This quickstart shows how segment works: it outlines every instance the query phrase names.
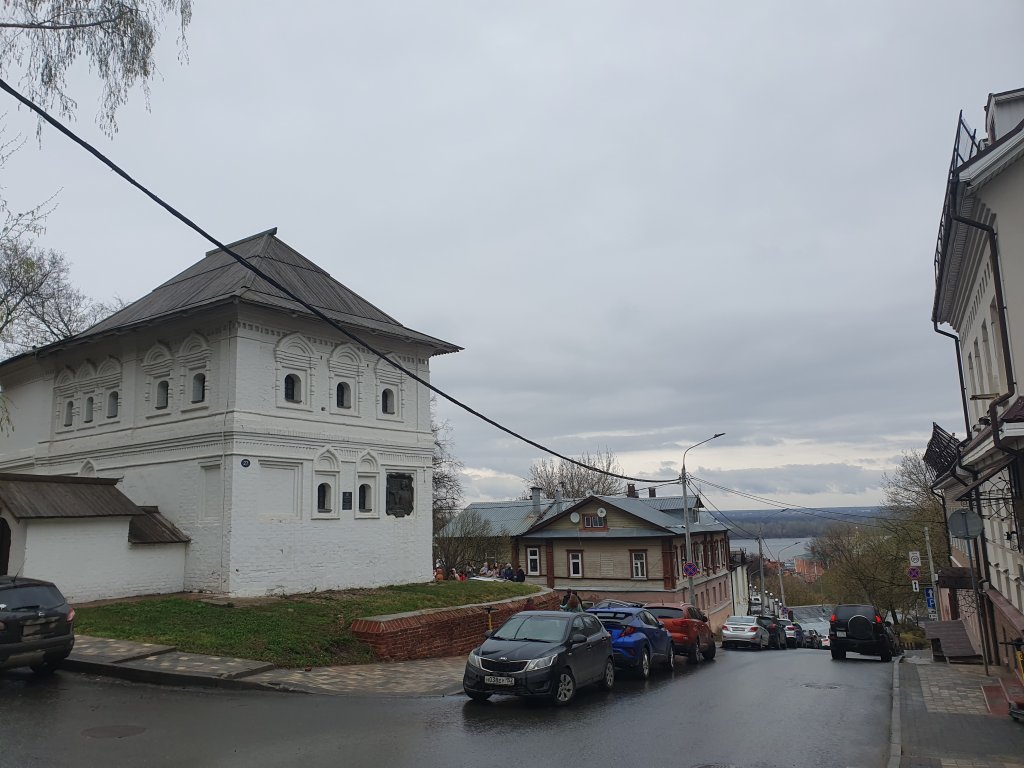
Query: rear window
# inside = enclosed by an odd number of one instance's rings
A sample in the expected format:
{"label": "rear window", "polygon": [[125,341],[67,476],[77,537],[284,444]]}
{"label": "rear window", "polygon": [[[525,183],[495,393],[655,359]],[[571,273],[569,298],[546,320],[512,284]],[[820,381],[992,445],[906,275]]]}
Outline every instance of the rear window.
{"label": "rear window", "polygon": [[867,605],[841,605],[836,607],[835,611],[836,619],[840,621],[848,621],[853,617],[859,615],[865,616],[873,619],[875,612],[874,607]]}
{"label": "rear window", "polygon": [[679,608],[665,607],[653,607],[648,609],[651,614],[658,618],[679,619],[684,618],[683,610]]}
{"label": "rear window", "polygon": [[755,618],[748,616],[730,616],[726,621],[727,624],[755,624]]}
{"label": "rear window", "polygon": [[62,605],[65,601],[63,596],[55,586],[28,584],[0,590],[0,609],[11,610],[16,610],[24,608],[53,608]]}
{"label": "rear window", "polygon": [[597,616],[602,622],[609,621],[628,621],[635,614],[631,612],[602,610],[600,611],[591,611],[592,614]]}

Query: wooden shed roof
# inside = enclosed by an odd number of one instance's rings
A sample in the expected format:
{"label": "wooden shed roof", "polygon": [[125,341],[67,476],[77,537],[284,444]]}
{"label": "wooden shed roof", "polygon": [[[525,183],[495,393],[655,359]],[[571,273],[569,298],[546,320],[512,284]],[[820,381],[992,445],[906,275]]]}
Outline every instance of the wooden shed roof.
{"label": "wooden shed roof", "polygon": [[146,514],[115,487],[118,480],[111,478],[99,478],[0,473],[0,507],[17,519],[37,519],[135,516]]}

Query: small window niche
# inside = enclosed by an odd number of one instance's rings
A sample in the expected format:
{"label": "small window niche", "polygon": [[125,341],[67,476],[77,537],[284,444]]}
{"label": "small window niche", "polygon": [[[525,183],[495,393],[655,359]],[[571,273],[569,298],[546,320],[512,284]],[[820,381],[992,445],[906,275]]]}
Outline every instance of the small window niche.
{"label": "small window niche", "polygon": [[63,426],[68,427],[73,426],[74,404],[73,400],[69,400],[65,402],[63,411],[64,415],[63,422]]}
{"label": "small window niche", "polygon": [[358,513],[367,515],[372,514],[373,510],[372,486],[368,483],[361,483],[358,489]]}
{"label": "small window niche", "polygon": [[158,382],[156,392],[155,408],[158,410],[164,410],[168,408],[169,402],[169,381],[165,379]]}
{"label": "small window niche", "polygon": [[206,377],[205,373],[200,372],[194,374],[192,378],[192,390],[191,403],[196,404],[205,402],[206,396]]}
{"label": "small window niche", "polygon": [[332,490],[330,484],[326,482],[320,482],[317,487],[317,514],[330,514],[332,511]]}
{"label": "small window niche", "polygon": [[302,403],[302,385],[301,378],[295,373],[285,375],[284,382],[284,398],[286,402],[293,403]]}
{"label": "small window niche", "polygon": [[339,382],[336,388],[336,408],[341,409],[350,410],[352,407],[352,389],[349,383],[345,382]]}
{"label": "small window niche", "polygon": [[113,391],[108,394],[107,398],[106,417],[109,419],[117,418],[119,414],[119,391]]}
{"label": "small window niche", "polygon": [[381,410],[384,415],[396,415],[395,392],[390,388],[383,388],[381,395]]}
{"label": "small window niche", "polygon": [[83,414],[83,422],[88,424],[93,422],[94,399],[91,395],[85,399]]}

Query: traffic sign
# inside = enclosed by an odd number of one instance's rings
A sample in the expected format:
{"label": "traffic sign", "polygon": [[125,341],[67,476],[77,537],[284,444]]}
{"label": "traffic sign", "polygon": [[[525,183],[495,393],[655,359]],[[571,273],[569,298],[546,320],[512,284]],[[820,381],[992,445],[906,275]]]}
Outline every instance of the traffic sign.
{"label": "traffic sign", "polygon": [[926,604],[930,612],[934,610],[936,607],[934,589],[934,587],[927,587],[924,589]]}
{"label": "traffic sign", "polygon": [[915,592],[919,592],[920,590],[919,580],[912,580],[911,582],[913,591]]}
{"label": "traffic sign", "polygon": [[922,565],[921,555],[919,551],[909,551],[909,562],[911,566],[918,567]]}
{"label": "traffic sign", "polygon": [[912,580],[918,580],[920,577],[920,567],[913,567],[913,566],[907,569],[908,578]]}
{"label": "traffic sign", "polygon": [[696,563],[688,562],[683,565],[683,571],[686,576],[691,577],[695,577],[699,575],[700,569]]}
{"label": "traffic sign", "polygon": [[933,620],[937,620],[938,619],[938,615],[936,610],[934,609],[929,609],[928,612],[929,618]]}

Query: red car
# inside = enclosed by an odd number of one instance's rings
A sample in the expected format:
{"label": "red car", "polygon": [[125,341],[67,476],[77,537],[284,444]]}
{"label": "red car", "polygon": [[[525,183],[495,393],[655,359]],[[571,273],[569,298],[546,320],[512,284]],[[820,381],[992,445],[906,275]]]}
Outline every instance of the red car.
{"label": "red car", "polygon": [[696,664],[702,657],[709,660],[714,658],[716,651],[715,639],[706,615],[693,605],[686,603],[650,603],[643,606],[661,622],[671,635],[675,649],[679,653],[687,655],[689,663]]}

